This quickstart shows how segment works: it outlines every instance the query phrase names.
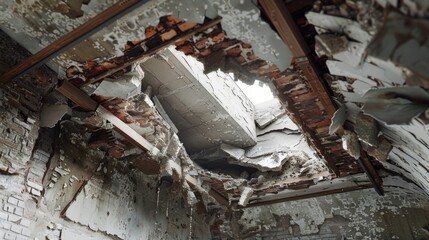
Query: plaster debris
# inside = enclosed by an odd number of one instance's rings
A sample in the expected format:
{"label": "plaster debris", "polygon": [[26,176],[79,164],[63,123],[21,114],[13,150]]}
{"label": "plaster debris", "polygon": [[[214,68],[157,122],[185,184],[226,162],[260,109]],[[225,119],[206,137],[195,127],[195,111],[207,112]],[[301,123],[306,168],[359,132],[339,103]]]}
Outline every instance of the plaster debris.
{"label": "plaster debris", "polygon": [[345,122],[347,118],[347,110],[346,105],[343,104],[334,114],[334,115],[332,118],[331,123],[329,127],[329,134],[332,135],[336,133],[339,129],[341,129]]}
{"label": "plaster debris", "polygon": [[378,141],[379,129],[378,125],[376,121],[376,120],[371,117],[366,115],[361,112],[361,113],[358,114],[355,125],[355,131],[360,141],[361,141],[371,146],[377,146]]}
{"label": "plaster debris", "polygon": [[315,39],[316,41],[315,51],[321,56],[326,55],[331,57],[335,55],[336,54],[343,52],[348,49],[348,41],[346,37],[344,36],[339,36],[331,34],[322,34],[320,35],[316,35]]}
{"label": "plaster debris", "polygon": [[[171,47],[152,58],[142,63],[143,70],[148,74],[144,81],[153,87],[154,93],[165,111],[178,130],[178,135],[189,153],[193,153],[220,145],[222,142],[242,147],[253,146],[256,142],[256,137],[254,121],[254,106],[229,75],[219,71],[205,74],[203,65],[191,56],[187,56]],[[158,71],[161,67],[165,71]]]}
{"label": "plaster debris", "polygon": [[388,158],[389,154],[393,147],[392,147],[391,143],[382,136],[379,136],[378,138],[378,142],[376,147],[371,147],[373,146],[368,147],[367,153],[371,156],[380,161],[386,161]]}
{"label": "plaster debris", "polygon": [[99,96],[126,99],[133,97],[141,93],[141,81],[144,77],[144,73],[141,69],[139,65],[136,65],[132,71],[120,77],[120,79],[107,79],[101,82],[98,86],[92,93]]}
{"label": "plaster debris", "polygon": [[257,136],[261,136],[261,135],[275,131],[283,131],[287,133],[298,133],[299,130],[296,124],[293,123],[291,119],[286,115],[288,114],[285,114],[264,128],[263,129],[257,128],[256,131]]}
{"label": "plaster debris", "polygon": [[429,93],[421,88],[417,87],[394,87],[393,88],[375,89],[369,91],[364,95],[367,100],[362,108],[364,112],[387,124],[408,124],[413,118],[417,117],[429,108]]}
{"label": "plaster debris", "polygon": [[273,100],[266,101],[266,102],[255,105],[255,119],[256,123],[259,128],[263,129],[278,119],[283,115],[285,114],[285,112],[281,104],[278,99],[271,99]]}
{"label": "plaster debris", "polygon": [[253,189],[248,187],[245,187],[241,195],[238,203],[239,205],[244,207],[247,206],[248,203],[253,194]]}
{"label": "plaster debris", "polygon": [[360,158],[361,154],[361,149],[357,135],[353,132],[346,130],[345,129],[344,134],[342,137],[343,145],[342,145],[345,150],[353,157],[356,159]]}

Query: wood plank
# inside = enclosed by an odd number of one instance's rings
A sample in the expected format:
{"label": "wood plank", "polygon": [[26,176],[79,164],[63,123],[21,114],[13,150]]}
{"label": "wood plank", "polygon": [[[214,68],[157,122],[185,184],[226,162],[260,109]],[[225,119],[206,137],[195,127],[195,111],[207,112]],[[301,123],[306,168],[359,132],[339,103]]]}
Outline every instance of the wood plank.
{"label": "wood plank", "polygon": [[110,112],[105,108],[103,106],[99,105],[96,111],[99,115],[101,117],[108,121],[113,125],[115,130],[119,133],[125,138],[136,146],[141,149],[146,150],[153,156],[157,156],[160,152],[159,150],[143,137],[125,123]]}
{"label": "wood plank", "polygon": [[278,32],[280,36],[289,48],[292,53],[294,57],[302,57],[307,55],[310,51],[310,50],[305,41],[304,38],[300,32],[287,8],[285,4],[282,0],[260,0],[259,2]]}
{"label": "wood plank", "polygon": [[257,202],[248,204],[245,208],[247,208],[266,205],[270,205],[276,203],[280,203],[290,201],[295,201],[309,198],[313,198],[323,196],[335,194],[340,193],[348,192],[365,189],[370,188],[373,186],[370,184],[361,184],[363,185],[358,185],[349,187],[334,189],[326,191],[322,191],[313,193],[306,194],[284,198],[266,201],[261,202]]}
{"label": "wood plank", "polygon": [[134,9],[149,1],[147,0],[120,0],[120,1],[72,31],[66,34],[43,49],[35,54],[29,57],[22,62],[11,69],[0,77],[0,85],[6,84],[15,78],[33,69],[42,65],[62,52],[72,47],[90,36],[104,27],[130,12]]}
{"label": "wood plank", "polygon": [[96,111],[97,108],[99,104],[94,100],[90,98],[87,94],[72,84],[67,81],[59,81],[59,83],[57,87],[57,91],[61,93],[66,97],[75,103],[86,111]]}
{"label": "wood plank", "polygon": [[160,151],[148,141],[134,130],[117,117],[88,96],[87,94],[78,88],[66,81],[63,81],[57,89],[61,93],[72,101],[79,105],[81,107],[88,111],[96,111],[103,118],[113,124],[115,130],[119,133],[125,138],[132,143],[137,147],[143,150],[147,151],[154,156],[158,155]]}

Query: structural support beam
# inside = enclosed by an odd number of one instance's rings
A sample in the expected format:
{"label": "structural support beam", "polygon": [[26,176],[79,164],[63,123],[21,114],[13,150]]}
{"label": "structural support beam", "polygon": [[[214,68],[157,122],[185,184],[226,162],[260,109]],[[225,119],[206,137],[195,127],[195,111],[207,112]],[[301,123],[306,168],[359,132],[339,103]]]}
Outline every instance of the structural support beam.
{"label": "structural support beam", "polygon": [[280,36],[285,43],[288,47],[294,57],[299,57],[306,56],[310,51],[310,50],[306,43],[304,38],[297,27],[283,0],[259,0],[260,5],[262,6],[265,12],[275,27]]}
{"label": "structural support beam", "polygon": [[149,142],[121,120],[107,110],[92,99],[84,92],[73,85],[67,82],[61,82],[57,89],[61,93],[82,108],[87,111],[95,111],[103,118],[108,121],[114,126],[115,130],[119,133],[125,138],[132,143],[137,147],[143,150],[147,151],[154,156],[159,155],[159,150]]}
{"label": "structural support beam", "polygon": [[159,150],[143,137],[125,123],[110,112],[105,108],[100,105],[97,109],[96,111],[99,116],[113,124],[115,130],[130,142],[134,145],[141,149],[147,150],[152,156],[157,156],[160,152]]}
{"label": "structural support beam", "polygon": [[291,201],[295,201],[305,199],[312,198],[329,195],[354,191],[371,188],[373,184],[361,184],[363,185],[358,185],[354,186],[335,189],[324,191],[317,192],[294,196],[283,198],[273,200],[263,201],[248,204],[245,208],[255,207],[260,206]]}
{"label": "structural support beam", "polygon": [[69,82],[67,81],[59,81],[57,88],[57,90],[65,96],[84,110],[87,111],[96,111],[97,108],[99,104],[94,100],[91,98],[84,92]]}
{"label": "structural support beam", "polygon": [[197,33],[202,32],[220,23],[223,17],[218,17],[213,19],[190,31],[183,34],[180,34],[169,40],[148,50],[142,54],[131,58],[124,63],[97,76],[89,79],[81,86],[83,87],[101,80],[119,71],[128,67],[137,62],[141,61],[145,58],[150,56],[165,48],[178,42],[183,41],[188,39]]}
{"label": "structural support beam", "polygon": [[[310,86],[316,94],[327,114],[327,118],[332,119],[333,116],[336,110],[336,106],[333,101],[315,64],[310,55],[311,50],[307,45],[304,38],[287,8],[283,0],[260,0],[259,2],[274,25],[277,31],[292,53],[299,67],[303,72]],[[382,181],[364,151],[361,158],[358,161],[372,183],[377,193],[383,196]],[[328,163],[328,167],[334,171],[338,175],[339,175],[338,171],[334,165],[334,162],[325,151],[319,140],[307,126],[304,122],[300,122],[304,131],[308,133],[314,145],[325,158]],[[282,99],[289,104],[293,104],[285,95]],[[294,113],[298,119],[300,114],[296,110]]]}
{"label": "structural support beam", "polygon": [[378,174],[373,165],[370,161],[365,151],[361,150],[361,156],[362,157],[357,160],[359,164],[366,174],[373,185],[374,188],[379,195],[382,196],[384,195],[384,191],[382,187],[382,180],[380,176]]}
{"label": "structural support beam", "polygon": [[35,68],[39,67],[66,50],[72,47],[78,43],[86,39],[93,34],[140,6],[149,1],[147,0],[120,0],[120,1],[72,31],[63,36],[42,50],[31,56],[5,73],[0,78],[0,84],[3,85],[29,71]]}

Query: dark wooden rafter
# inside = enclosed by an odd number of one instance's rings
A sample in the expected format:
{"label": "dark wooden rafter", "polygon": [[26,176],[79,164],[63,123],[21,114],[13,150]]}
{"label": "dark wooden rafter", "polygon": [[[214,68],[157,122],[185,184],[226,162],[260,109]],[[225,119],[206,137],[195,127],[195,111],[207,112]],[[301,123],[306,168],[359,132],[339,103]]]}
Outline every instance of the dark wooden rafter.
{"label": "dark wooden rafter", "polygon": [[[283,0],[260,0],[259,2],[282,39],[291,51],[298,66],[302,71],[309,85],[313,90],[323,107],[326,114],[326,118],[331,120],[337,108],[330,95],[311,56],[311,51],[285,4]],[[302,129],[309,135],[311,141],[328,163],[328,165],[339,177],[339,173],[335,166],[335,162],[330,155],[326,153],[320,140],[306,124],[300,118],[298,111],[294,107],[288,96],[282,95],[282,100],[286,102],[289,110],[301,124]],[[358,161],[372,183],[376,191],[381,195],[383,194],[382,185],[382,181],[366,154],[364,153],[362,158]]]}
{"label": "dark wooden rafter", "polygon": [[61,53],[74,46],[111,23],[124,16],[133,10],[149,1],[147,0],[121,0],[104,11],[67,34],[63,36],[35,54],[31,56],[5,73],[0,78],[0,85],[3,85],[27,72],[44,64]]}
{"label": "dark wooden rafter", "polygon": [[369,183],[358,185],[353,186],[340,188],[311,193],[304,194],[293,196],[282,198],[271,200],[250,203],[244,208],[248,208],[267,205],[291,201],[295,201],[305,199],[312,198],[329,195],[354,191],[371,188],[373,185]]}
{"label": "dark wooden rafter", "polygon": [[382,179],[378,174],[376,170],[370,160],[366,152],[362,150],[361,151],[361,156],[358,160],[358,161],[360,165],[367,175],[372,184],[373,184],[374,188],[378,194],[382,196],[384,195],[384,191],[382,187]]}

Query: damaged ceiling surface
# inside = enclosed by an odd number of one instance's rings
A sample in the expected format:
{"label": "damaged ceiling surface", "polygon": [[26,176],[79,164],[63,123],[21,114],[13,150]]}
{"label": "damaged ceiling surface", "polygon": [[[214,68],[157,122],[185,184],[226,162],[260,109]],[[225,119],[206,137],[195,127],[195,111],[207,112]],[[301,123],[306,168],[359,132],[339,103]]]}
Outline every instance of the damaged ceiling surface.
{"label": "damaged ceiling surface", "polygon": [[[0,129],[5,138],[0,140],[0,239],[347,239],[429,239],[429,91],[429,44],[426,37],[429,33],[429,4],[422,0],[393,1],[389,0],[261,0],[257,1],[135,0],[73,0],[61,1],[41,0],[23,1],[5,0],[0,3],[0,109],[2,113]],[[256,82],[270,89],[275,98],[255,105],[241,84],[256,88]]]}

